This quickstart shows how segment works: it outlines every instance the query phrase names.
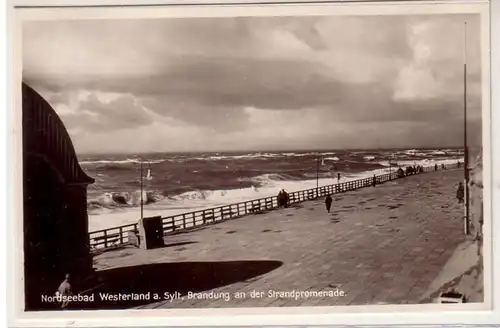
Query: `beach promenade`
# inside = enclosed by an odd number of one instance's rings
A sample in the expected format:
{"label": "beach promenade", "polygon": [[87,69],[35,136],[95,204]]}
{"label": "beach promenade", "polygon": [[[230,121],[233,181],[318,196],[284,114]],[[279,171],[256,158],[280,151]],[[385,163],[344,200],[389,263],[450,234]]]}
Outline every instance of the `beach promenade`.
{"label": "beach promenade", "polygon": [[[201,228],[195,231],[165,237],[166,247],[150,250],[138,249],[130,246],[101,254],[94,258],[94,266],[102,276],[107,293],[156,293],[161,294],[179,292],[182,297],[174,300],[154,300],[102,305],[111,308],[139,307],[144,308],[177,308],[295,306],[317,306],[388,303],[393,304],[418,303],[458,245],[465,240],[463,229],[463,205],[456,202],[455,193],[457,182],[462,181],[463,169],[454,169],[417,175],[388,182],[384,184],[335,195],[331,214],[326,213],[323,199],[303,202],[292,207],[244,217]],[[203,292],[229,293],[231,299],[187,299],[188,291]],[[278,294],[269,295],[270,290],[285,292],[310,292],[308,297],[282,297]],[[234,298],[236,292],[244,292],[246,297]],[[251,291],[263,292],[257,295]]]}

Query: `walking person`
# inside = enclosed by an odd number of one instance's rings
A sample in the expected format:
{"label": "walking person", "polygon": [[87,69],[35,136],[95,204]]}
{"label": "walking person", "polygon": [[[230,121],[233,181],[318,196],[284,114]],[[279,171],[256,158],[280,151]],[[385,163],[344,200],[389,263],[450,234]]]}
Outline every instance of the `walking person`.
{"label": "walking person", "polygon": [[282,191],[283,195],[283,205],[286,209],[288,207],[289,203],[289,196],[287,192],[283,189]]}
{"label": "walking person", "polygon": [[284,189],[280,190],[277,196],[278,209],[279,208],[280,208],[284,206],[284,199],[283,190]]}
{"label": "walking person", "polygon": [[458,201],[458,203],[464,203],[464,195],[465,197],[464,187],[462,182],[459,182],[456,193],[456,197]]}
{"label": "walking person", "polygon": [[72,290],[70,282],[70,275],[66,273],[65,279],[60,285],[57,291],[56,292],[56,296],[61,298],[61,307],[62,309],[66,309],[68,307],[69,303],[68,297],[72,295]]}
{"label": "walking person", "polygon": [[328,213],[330,213],[331,207],[333,201],[331,196],[329,195],[328,194],[325,200],[326,209]]}

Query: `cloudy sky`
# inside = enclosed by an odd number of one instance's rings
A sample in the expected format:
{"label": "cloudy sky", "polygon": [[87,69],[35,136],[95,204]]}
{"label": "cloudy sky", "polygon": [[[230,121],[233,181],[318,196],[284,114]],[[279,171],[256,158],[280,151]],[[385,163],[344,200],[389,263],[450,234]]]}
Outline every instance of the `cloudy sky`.
{"label": "cloudy sky", "polygon": [[479,37],[479,16],[434,15],[430,16],[296,17],[184,18],[136,20],[25,22],[23,33],[23,79],[51,103],[66,125],[78,153],[121,152],[295,149],[330,148],[448,147],[461,145],[463,129],[463,22],[468,21],[468,79],[471,135],[476,141],[480,139],[481,73]]}

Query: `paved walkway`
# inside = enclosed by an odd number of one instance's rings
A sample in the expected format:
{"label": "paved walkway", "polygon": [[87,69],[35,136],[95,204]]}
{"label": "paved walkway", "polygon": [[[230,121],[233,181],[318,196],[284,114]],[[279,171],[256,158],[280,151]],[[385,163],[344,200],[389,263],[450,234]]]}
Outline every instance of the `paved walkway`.
{"label": "paved walkway", "polygon": [[[102,254],[95,258],[95,267],[100,270],[122,267],[166,263],[191,262],[252,261],[278,261],[283,263],[266,273],[213,288],[213,292],[228,292],[232,297],[231,301],[203,299],[181,299],[145,304],[144,308],[236,307],[337,305],[388,303],[392,304],[417,303],[458,245],[464,240],[462,219],[463,209],[454,197],[457,182],[461,180],[462,170],[451,170],[440,172],[433,172],[397,180],[372,188],[366,188],[334,196],[333,213],[327,214],[322,200],[309,201],[290,208],[245,217],[210,226],[202,230],[166,237],[166,243],[174,246],[151,250],[142,250],[130,247]],[[290,292],[296,291],[324,292],[328,295],[310,294],[306,297],[268,297],[269,290]],[[263,292],[263,298],[251,297],[251,291]],[[238,299],[234,298],[236,292],[245,292],[247,297]],[[163,293],[163,290],[151,290],[152,293]],[[338,296],[341,291],[345,296]]]}

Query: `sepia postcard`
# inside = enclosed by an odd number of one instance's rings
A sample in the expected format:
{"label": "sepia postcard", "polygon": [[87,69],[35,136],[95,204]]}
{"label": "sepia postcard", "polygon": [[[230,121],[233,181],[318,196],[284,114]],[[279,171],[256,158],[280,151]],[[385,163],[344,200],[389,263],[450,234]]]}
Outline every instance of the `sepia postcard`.
{"label": "sepia postcard", "polygon": [[17,305],[22,316],[79,318],[103,316],[122,318],[146,315],[273,314],[491,310],[491,207],[490,192],[489,23],[488,2],[437,4],[415,2],[395,5],[388,2],[373,4],[264,5],[16,9],[14,64],[16,184],[16,262]]}

